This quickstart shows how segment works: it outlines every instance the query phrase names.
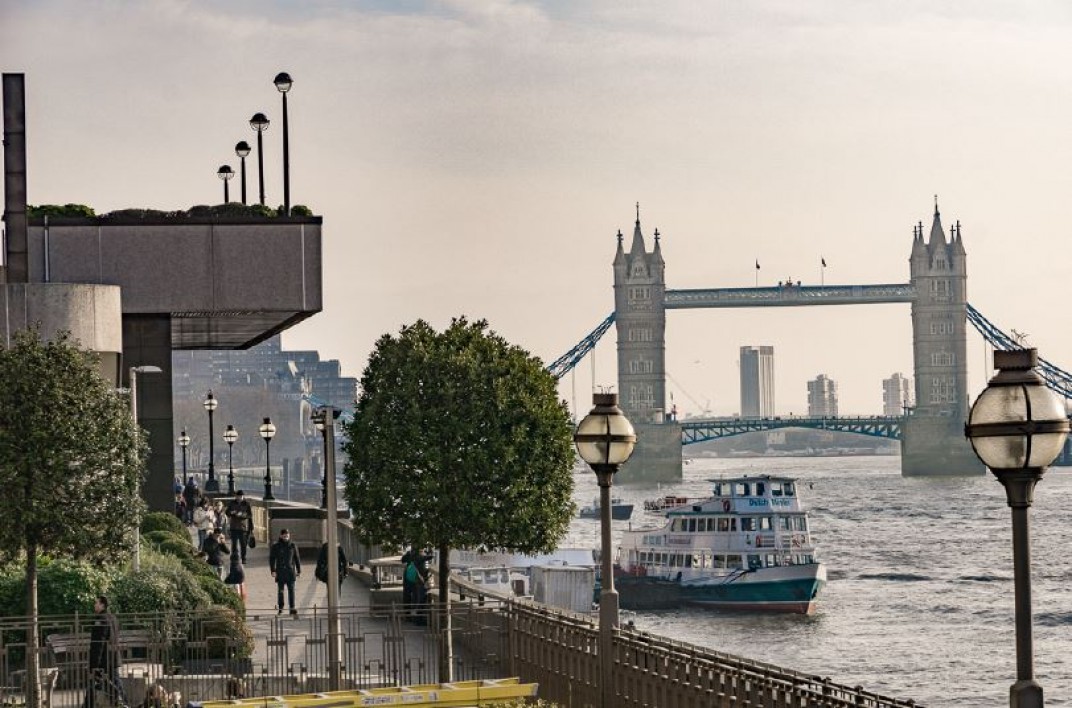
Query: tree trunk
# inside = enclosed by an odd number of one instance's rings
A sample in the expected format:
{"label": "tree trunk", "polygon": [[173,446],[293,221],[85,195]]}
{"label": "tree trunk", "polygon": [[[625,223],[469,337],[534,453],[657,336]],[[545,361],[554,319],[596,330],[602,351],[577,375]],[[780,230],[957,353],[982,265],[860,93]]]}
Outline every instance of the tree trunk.
{"label": "tree trunk", "polygon": [[449,576],[450,572],[449,557],[449,547],[444,544],[439,547],[438,589],[439,605],[443,637],[442,638],[439,667],[439,679],[441,683],[452,682],[453,653],[452,642],[452,626],[450,610]]}
{"label": "tree trunk", "polygon": [[36,544],[27,544],[25,573],[26,583],[26,598],[27,614],[30,620],[26,650],[26,705],[33,708],[41,708],[42,704],[39,666],[40,660],[38,649],[40,645],[38,618],[37,571],[37,549]]}

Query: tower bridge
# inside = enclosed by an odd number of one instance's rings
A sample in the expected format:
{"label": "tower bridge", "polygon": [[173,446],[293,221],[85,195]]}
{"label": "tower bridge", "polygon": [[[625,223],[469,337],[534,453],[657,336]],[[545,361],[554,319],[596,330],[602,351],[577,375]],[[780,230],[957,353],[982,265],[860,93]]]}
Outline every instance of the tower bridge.
{"label": "tower bridge", "polygon": [[[921,221],[914,226],[909,259],[909,279],[907,283],[807,286],[788,281],[769,287],[668,290],[658,229],[649,252],[638,215],[628,251],[620,230],[613,265],[615,310],[588,335],[548,367],[559,378],[579,362],[612,326],[616,326],[619,402],[638,430],[638,447],[622,473],[623,481],[671,481],[681,478],[681,445],[758,430],[786,427],[822,428],[899,439],[902,444],[902,475],[950,475],[981,474],[985,471],[962,434],[968,411],[966,329],[969,322],[997,349],[1015,348],[1017,344],[966,302],[967,262],[959,222],[950,228],[947,238],[936,202],[929,233]],[[906,418],[831,419],[792,418],[691,420],[682,423],[666,416],[665,322],[666,310],[756,307],[785,307],[901,303],[910,305],[913,334],[913,357],[916,406]],[[1040,370],[1048,385],[1066,398],[1072,398],[1072,376],[1043,359]]]}

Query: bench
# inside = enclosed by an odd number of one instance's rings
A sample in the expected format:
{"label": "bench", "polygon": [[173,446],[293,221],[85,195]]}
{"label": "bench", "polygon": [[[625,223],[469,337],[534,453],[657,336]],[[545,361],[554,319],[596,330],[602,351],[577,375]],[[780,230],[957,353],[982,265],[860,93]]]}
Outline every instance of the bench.
{"label": "bench", "polygon": [[[89,633],[64,633],[49,634],[45,639],[56,664],[80,663],[88,661],[90,638]],[[117,640],[120,664],[135,661],[144,661],[148,655],[149,648],[152,643],[151,632],[143,629],[121,629]]]}
{"label": "bench", "polygon": [[[19,706],[26,705],[26,670],[12,671],[9,678],[12,685],[8,686],[0,685],[0,703],[4,706]],[[60,671],[57,667],[39,669],[42,703],[45,708],[51,708],[54,691],[57,685]]]}

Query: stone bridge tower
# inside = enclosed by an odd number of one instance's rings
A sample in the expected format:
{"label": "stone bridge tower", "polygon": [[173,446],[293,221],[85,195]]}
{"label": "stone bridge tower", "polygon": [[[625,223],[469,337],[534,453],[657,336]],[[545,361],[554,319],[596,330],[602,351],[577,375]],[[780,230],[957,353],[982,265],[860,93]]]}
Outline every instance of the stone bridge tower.
{"label": "stone bridge tower", "polygon": [[630,249],[625,251],[621,231],[617,236],[617,249],[613,264],[617,342],[617,356],[620,405],[637,430],[638,444],[633,456],[621,472],[621,482],[681,479],[681,430],[676,421],[668,420],[666,414],[665,357],[665,263],[662,256],[659,232],[655,229],[653,251],[647,252],[640,222],[639,207]]}
{"label": "stone bridge tower", "polygon": [[902,450],[902,473],[906,475],[926,475],[981,474],[985,471],[963,435],[963,426],[969,411],[966,344],[967,310],[967,292],[966,254],[962,240],[959,222],[950,229],[950,237],[947,242],[936,201],[931,229],[925,241],[922,221],[915,227],[910,262],[910,278],[915,290],[915,299],[912,304],[913,345],[916,405],[904,423]]}

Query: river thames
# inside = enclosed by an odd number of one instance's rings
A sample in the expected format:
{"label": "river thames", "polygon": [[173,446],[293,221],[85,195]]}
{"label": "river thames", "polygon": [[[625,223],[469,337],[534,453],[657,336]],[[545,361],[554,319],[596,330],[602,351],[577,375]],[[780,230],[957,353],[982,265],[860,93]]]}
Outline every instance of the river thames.
{"label": "river thames", "polygon": [[[614,521],[616,546],[621,529],[658,524],[659,517],[643,512],[643,500],[667,494],[694,497],[710,496],[710,479],[743,474],[785,474],[796,478],[829,579],[812,616],[732,613],[695,609],[621,614],[624,622],[632,618],[638,629],[762,661],[932,707],[990,708],[1008,703],[1008,687],[1016,680],[1010,511],[1002,488],[992,475],[969,478],[902,478],[898,456],[878,457],[695,459],[685,466],[684,482],[668,487],[615,486],[614,495],[636,504],[631,521]],[[1072,471],[1053,467],[1038,485],[1031,514],[1035,671],[1049,706],[1072,706],[1072,561],[1065,547],[1069,516],[1066,502],[1072,495]],[[562,546],[596,548],[599,543],[599,521],[575,519]],[[592,503],[598,491],[592,472],[576,473],[574,500],[580,507]]]}

